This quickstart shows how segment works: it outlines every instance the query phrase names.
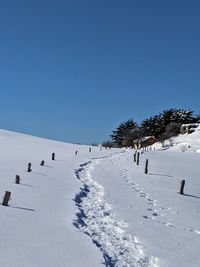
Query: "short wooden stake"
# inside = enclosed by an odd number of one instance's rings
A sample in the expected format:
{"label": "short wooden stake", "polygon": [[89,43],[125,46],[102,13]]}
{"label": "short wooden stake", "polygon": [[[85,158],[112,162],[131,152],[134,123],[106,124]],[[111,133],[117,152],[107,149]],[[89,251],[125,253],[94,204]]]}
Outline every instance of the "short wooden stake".
{"label": "short wooden stake", "polygon": [[181,180],[180,183],[180,188],[179,193],[183,195],[184,193],[185,180]]}
{"label": "short wooden stake", "polygon": [[16,175],[15,182],[16,184],[20,184],[20,176],[18,175]]}
{"label": "short wooden stake", "polygon": [[55,153],[52,153],[52,160],[55,160]]}
{"label": "short wooden stake", "polygon": [[136,164],[139,165],[140,152],[137,152],[137,160]]}
{"label": "short wooden stake", "polygon": [[78,151],[76,151],[75,154],[76,156],[78,153]]}
{"label": "short wooden stake", "polygon": [[8,202],[9,202],[11,196],[11,192],[7,191],[5,191],[5,194],[3,200],[2,205],[7,206],[8,206]]}
{"label": "short wooden stake", "polygon": [[148,172],[148,159],[146,159],[145,164],[145,168],[144,173],[147,174]]}
{"label": "short wooden stake", "polygon": [[136,162],[136,156],[137,152],[135,152],[134,155],[134,162]]}
{"label": "short wooden stake", "polygon": [[31,163],[28,163],[28,167],[27,172],[31,172],[32,171],[31,167]]}
{"label": "short wooden stake", "polygon": [[42,166],[44,166],[45,162],[43,159],[40,164]]}

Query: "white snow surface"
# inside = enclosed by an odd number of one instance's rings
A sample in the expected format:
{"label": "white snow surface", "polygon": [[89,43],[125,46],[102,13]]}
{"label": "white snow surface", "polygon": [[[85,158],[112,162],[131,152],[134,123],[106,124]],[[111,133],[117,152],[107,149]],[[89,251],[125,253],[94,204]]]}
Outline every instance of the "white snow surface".
{"label": "white snow surface", "polygon": [[[0,205],[0,228],[1,233],[0,246],[0,267],[50,267],[78,266],[88,267],[92,266],[163,267],[196,267],[200,266],[200,181],[199,177],[200,165],[200,154],[195,152],[200,149],[199,140],[200,130],[187,137],[178,137],[170,149],[162,149],[157,145],[153,146],[157,149],[142,154],[140,158],[140,164],[136,165],[133,161],[134,149],[106,149],[93,146],[91,153],[88,146],[69,144],[2,130],[0,130],[0,192],[2,199],[6,190],[11,192],[12,197],[8,207]],[[186,180],[184,195],[178,194],[180,179]],[[149,169],[148,174],[144,174],[144,162],[149,158]],[[15,175],[21,175],[21,184],[15,184]],[[27,172],[27,164],[32,162],[32,172]],[[54,151],[57,160],[51,161],[51,155]],[[187,146],[185,153],[180,148],[180,144]],[[45,166],[40,166],[41,159],[45,161]]]}

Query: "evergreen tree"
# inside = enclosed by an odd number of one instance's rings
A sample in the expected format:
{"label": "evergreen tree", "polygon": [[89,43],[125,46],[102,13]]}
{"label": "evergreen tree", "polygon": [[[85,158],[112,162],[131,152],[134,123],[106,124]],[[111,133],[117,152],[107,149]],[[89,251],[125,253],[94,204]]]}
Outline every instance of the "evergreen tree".
{"label": "evergreen tree", "polygon": [[191,123],[195,122],[196,118],[193,115],[193,111],[192,111],[189,109],[175,109],[174,108],[167,110],[163,111],[161,115],[162,117],[162,123],[164,128],[169,124],[173,122],[183,124]]}
{"label": "evergreen tree", "polygon": [[153,117],[148,118],[150,119],[145,119],[141,124],[140,129],[142,137],[143,136],[153,136],[158,137],[162,132],[163,131],[162,126],[162,117],[159,115],[157,115]]}
{"label": "evergreen tree", "polygon": [[[121,147],[124,145],[124,140],[127,140],[128,137],[130,137],[131,133],[132,132],[137,129],[137,125],[136,122],[133,121],[133,119],[130,119],[126,121],[121,123],[117,128],[116,130],[112,131],[114,133],[111,136],[113,144],[116,146]],[[130,143],[130,140],[129,141]]]}

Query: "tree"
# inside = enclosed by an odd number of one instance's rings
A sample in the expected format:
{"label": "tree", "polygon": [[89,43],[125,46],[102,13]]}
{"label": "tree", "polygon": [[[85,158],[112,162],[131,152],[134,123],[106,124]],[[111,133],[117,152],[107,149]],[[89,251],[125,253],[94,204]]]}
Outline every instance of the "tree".
{"label": "tree", "polygon": [[167,138],[173,137],[174,136],[178,136],[176,135],[180,134],[180,132],[181,124],[176,122],[172,122],[166,126],[165,132],[166,132],[168,137]]}
{"label": "tree", "polygon": [[106,141],[102,143],[102,147],[109,147],[109,148],[113,146],[113,145],[111,140],[107,140],[109,141]]}
{"label": "tree", "polygon": [[[165,138],[168,134],[169,136],[169,131],[176,127],[178,128],[182,124],[192,123],[197,121],[197,117],[193,116],[193,111],[192,111],[188,109],[180,109],[170,108],[172,109],[165,110],[161,113],[160,114],[145,120],[141,123],[140,129],[142,133],[143,137],[144,136],[154,135],[156,138],[161,137],[161,139]],[[166,132],[166,128],[169,124],[170,125],[172,126],[167,130],[167,134],[164,132]],[[176,129],[177,133],[178,129]]]}
{"label": "tree", "polygon": [[181,124],[194,123],[196,120],[195,116],[193,116],[193,111],[192,111],[189,109],[177,109],[171,108],[173,109],[165,110],[161,113],[162,119],[163,127],[165,127],[171,123],[173,123],[172,122]]}
{"label": "tree", "polygon": [[140,136],[140,132],[138,128],[134,128],[134,129],[128,132],[127,133],[124,137],[122,143],[122,145],[126,147],[129,147],[133,146],[133,141],[139,138]]}
{"label": "tree", "polygon": [[148,118],[150,119],[145,119],[141,124],[140,129],[142,137],[143,136],[152,136],[152,135],[156,137],[156,138],[163,132],[162,125],[162,117],[159,115],[157,115],[153,117]]}
{"label": "tree", "polygon": [[128,139],[129,140],[128,143],[130,143],[130,138],[132,134],[132,132],[138,128],[136,122],[133,121],[133,119],[130,119],[126,121],[121,123],[117,128],[116,130],[112,131],[114,133],[111,136],[113,144],[118,147],[120,147],[124,146],[124,141],[125,143]]}

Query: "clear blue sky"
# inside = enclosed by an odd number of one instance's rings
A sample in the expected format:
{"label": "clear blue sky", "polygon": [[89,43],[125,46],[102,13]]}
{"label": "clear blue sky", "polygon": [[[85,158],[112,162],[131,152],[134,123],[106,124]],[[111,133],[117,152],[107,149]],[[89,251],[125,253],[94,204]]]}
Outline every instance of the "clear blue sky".
{"label": "clear blue sky", "polygon": [[91,143],[107,140],[112,131],[121,122],[131,118],[139,123],[144,119],[156,114],[165,109],[173,107],[182,108],[190,108],[199,114],[200,107],[200,0],[195,0],[123,0],[10,0],[0,2],[0,128],[17,131],[54,139],[71,142]]}

